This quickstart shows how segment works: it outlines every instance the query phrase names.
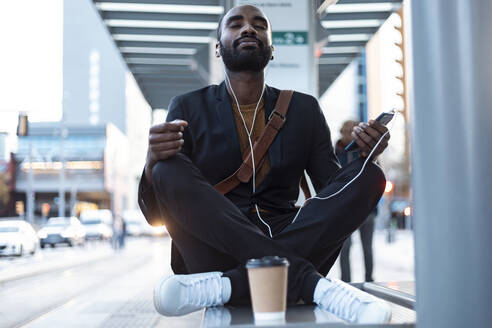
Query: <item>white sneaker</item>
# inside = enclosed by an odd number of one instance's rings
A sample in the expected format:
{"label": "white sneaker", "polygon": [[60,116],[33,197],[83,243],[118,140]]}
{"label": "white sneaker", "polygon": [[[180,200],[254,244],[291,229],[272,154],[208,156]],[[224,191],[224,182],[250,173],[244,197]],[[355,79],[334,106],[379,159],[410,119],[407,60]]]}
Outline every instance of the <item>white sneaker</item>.
{"label": "white sneaker", "polygon": [[158,313],[167,316],[178,316],[187,314],[201,309],[206,307],[222,305],[229,300],[231,292],[230,282],[228,278],[222,278],[222,272],[210,272],[184,275],[173,275],[162,278],[157,284],[154,289],[154,305]]}
{"label": "white sneaker", "polygon": [[321,308],[332,313],[349,322],[364,323],[388,323],[391,318],[391,308],[388,303],[379,299],[348,284],[337,279],[329,278],[323,278],[318,283],[315,289],[314,297],[314,301]]}

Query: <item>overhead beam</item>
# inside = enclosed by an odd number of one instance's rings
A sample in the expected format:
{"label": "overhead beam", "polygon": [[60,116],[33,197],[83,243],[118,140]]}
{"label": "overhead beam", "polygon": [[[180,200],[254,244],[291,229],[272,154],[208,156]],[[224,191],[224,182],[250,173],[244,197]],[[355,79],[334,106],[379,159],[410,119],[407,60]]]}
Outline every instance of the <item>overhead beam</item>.
{"label": "overhead beam", "polygon": [[184,93],[203,88],[205,86],[201,85],[184,85],[180,87],[182,88],[174,88],[170,89],[169,86],[155,87],[143,86],[143,87],[146,91],[147,96],[151,97],[156,98],[163,95],[170,97],[172,97],[180,95]]}
{"label": "overhead beam", "polygon": [[379,12],[355,12],[333,13],[327,13],[322,19],[322,21],[343,20],[372,20],[370,19],[384,20],[389,17],[392,11],[383,11]]}
{"label": "overhead beam", "polygon": [[173,58],[135,58],[129,57],[124,59],[128,64],[137,65],[168,66],[168,65],[177,66],[193,67],[197,64],[193,59]]}
{"label": "overhead beam", "polygon": [[379,29],[379,25],[378,27],[363,27],[343,28],[324,28],[327,30],[330,35],[339,34],[374,34]]}
{"label": "overhead beam", "polygon": [[197,78],[197,74],[195,71],[187,70],[148,70],[146,71],[140,68],[133,68],[133,71],[136,71],[135,76],[138,81],[139,78],[144,79],[158,79],[167,78],[174,79],[172,78],[180,79],[184,79],[188,78],[192,79]]}
{"label": "overhead beam", "polygon": [[173,74],[163,74],[157,77],[156,77],[152,75],[137,75],[139,74],[135,75],[136,81],[139,83],[166,83],[171,84],[174,82],[182,82],[193,83],[197,80],[197,76],[188,76],[182,77],[181,75]]}
{"label": "overhead beam", "polygon": [[347,64],[351,63],[355,57],[350,57],[345,56],[345,57],[325,58],[320,58],[319,61],[319,65],[330,65]]}
{"label": "overhead beam", "polygon": [[194,5],[172,4],[154,4],[137,2],[131,3],[118,3],[100,2],[95,4],[97,9],[103,11],[137,12],[150,12],[173,13],[205,14],[222,14],[224,10],[223,6],[213,6]]}
{"label": "overhead beam", "polygon": [[154,65],[128,64],[129,68],[132,73],[137,74],[163,74],[175,72],[190,72],[190,68],[186,66],[161,65]]}
{"label": "overhead beam", "polygon": [[377,3],[402,3],[402,0],[340,0],[336,3],[339,4],[358,4]]}
{"label": "overhead beam", "polygon": [[166,90],[166,92],[174,91],[172,92],[174,93],[178,93],[182,90],[189,89],[195,90],[193,89],[198,89],[204,86],[205,84],[200,81],[197,81],[194,83],[179,82],[173,83],[164,83],[166,82],[158,83],[152,83],[142,82],[140,85],[144,88],[149,92],[162,90]]}
{"label": "overhead beam", "polygon": [[324,56],[324,54],[337,53],[360,53],[362,52],[364,48],[362,47],[331,47],[327,46],[329,47],[324,47],[322,50]]}
{"label": "overhead beam", "polygon": [[[220,15],[214,14],[185,14],[163,13],[141,12],[129,12],[107,11],[100,11],[101,15],[104,20],[131,20],[154,21],[167,21],[190,22],[200,22],[217,23],[219,19]],[[214,30],[214,27],[209,28]]]}
{"label": "overhead beam", "polygon": [[162,98],[166,98],[170,100],[173,97],[198,89],[199,89],[203,86],[199,86],[198,88],[191,87],[187,87],[180,89],[168,91],[167,90],[163,88],[159,89],[154,89],[150,90],[144,89],[147,91],[145,91],[147,96],[155,99]]}
{"label": "overhead beam", "polygon": [[183,36],[201,36],[205,37],[215,33],[209,30],[189,29],[181,29],[159,28],[153,28],[131,27],[109,27],[109,31],[113,34],[124,34],[147,35],[160,35]]}
{"label": "overhead beam", "polygon": [[185,36],[163,35],[153,35],[131,34],[113,34],[112,36],[114,41],[130,41],[153,42],[179,42],[199,44],[209,44],[212,39],[208,36]]}
{"label": "overhead beam", "polygon": [[204,46],[204,44],[196,43],[189,43],[167,42],[161,42],[141,41],[115,41],[118,47],[138,47],[161,48],[184,48],[197,49]]}
{"label": "overhead beam", "polygon": [[178,55],[187,56],[196,55],[198,48],[187,48],[181,47],[177,48],[165,47],[119,47],[119,49],[122,54],[133,53],[149,54],[162,55]]}
{"label": "overhead beam", "polygon": [[138,83],[153,82],[157,83],[162,81],[163,82],[168,83],[178,82],[182,81],[188,83],[208,83],[208,79],[204,78],[203,74],[197,71],[191,71],[189,70],[185,71],[173,70],[166,68],[155,69],[141,68],[132,68],[131,71],[135,77]]}
{"label": "overhead beam", "polygon": [[183,72],[176,71],[172,71],[166,70],[168,71],[162,71],[158,73],[152,74],[139,73],[135,74],[137,82],[160,82],[165,81],[163,82],[184,81],[195,81],[200,77],[197,73],[193,71]]}
{"label": "overhead beam", "polygon": [[166,70],[177,71],[186,70],[184,71],[190,70],[190,66],[193,66],[188,64],[184,65],[177,65],[173,63],[165,64],[159,64],[137,63],[128,63],[128,66],[135,69],[139,69],[146,70],[144,69],[160,71],[161,70]]}
{"label": "overhead beam", "polygon": [[341,52],[343,53],[330,53],[324,54],[318,59],[331,58],[350,57],[356,57],[361,54],[359,52],[347,53]]}
{"label": "overhead beam", "polygon": [[329,43],[328,41],[327,47],[331,48],[334,47],[363,47],[368,42],[366,41],[330,41]]}
{"label": "overhead beam", "polygon": [[222,0],[93,0],[94,3],[135,3],[158,4],[181,5],[189,5],[218,6],[222,6]]}
{"label": "overhead beam", "polygon": [[144,53],[137,53],[139,52],[132,53],[126,52],[128,53],[122,53],[122,55],[125,59],[130,58],[144,58],[165,59],[193,59],[193,55],[172,54],[164,54]]}

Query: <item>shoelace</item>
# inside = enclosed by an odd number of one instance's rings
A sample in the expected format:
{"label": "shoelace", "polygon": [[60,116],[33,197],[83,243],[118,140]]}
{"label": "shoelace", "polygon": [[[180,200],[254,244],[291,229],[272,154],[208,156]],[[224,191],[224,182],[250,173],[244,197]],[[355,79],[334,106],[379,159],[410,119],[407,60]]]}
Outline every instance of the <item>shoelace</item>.
{"label": "shoelace", "polygon": [[334,282],[330,288],[326,290],[322,298],[322,304],[325,309],[334,314],[342,318],[352,322],[356,320],[357,318],[358,309],[360,308],[361,300],[351,291],[346,289],[341,285]]}
{"label": "shoelace", "polygon": [[196,277],[182,283],[186,285],[185,294],[186,292],[186,303],[194,306],[201,307],[207,307],[222,304],[222,295],[221,276],[219,272],[215,274],[211,274],[206,276]]}

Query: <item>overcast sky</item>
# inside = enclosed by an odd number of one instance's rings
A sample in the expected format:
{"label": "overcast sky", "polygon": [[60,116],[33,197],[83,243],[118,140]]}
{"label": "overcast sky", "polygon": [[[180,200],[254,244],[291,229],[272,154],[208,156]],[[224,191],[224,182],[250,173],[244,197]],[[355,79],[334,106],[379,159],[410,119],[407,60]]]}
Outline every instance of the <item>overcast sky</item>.
{"label": "overcast sky", "polygon": [[0,53],[0,130],[14,133],[17,122],[17,110],[28,111],[32,121],[59,120],[61,112],[62,92],[62,84],[63,0],[0,0],[0,38],[2,42],[2,47]]}

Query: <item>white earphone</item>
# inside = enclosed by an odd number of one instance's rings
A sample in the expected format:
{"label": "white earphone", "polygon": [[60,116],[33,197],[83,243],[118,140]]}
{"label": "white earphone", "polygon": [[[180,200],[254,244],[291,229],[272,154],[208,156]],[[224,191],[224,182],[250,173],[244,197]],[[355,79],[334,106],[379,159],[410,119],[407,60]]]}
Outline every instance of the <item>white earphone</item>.
{"label": "white earphone", "polygon": [[[259,105],[263,96],[265,89],[265,81],[263,84],[262,91],[259,98],[255,109],[250,131],[248,128],[245,120],[240,108],[240,105],[234,91],[226,70],[224,68],[225,79],[227,84],[228,84],[232,94],[236,103],[237,108],[243,123],[243,125],[246,131],[250,148],[252,164],[252,193],[254,194],[256,190],[256,172],[255,161],[254,157],[253,144],[251,138],[251,136],[254,126]],[[264,221],[259,212],[259,208],[255,203],[255,209],[260,220],[268,229],[270,237],[273,238],[273,235],[270,226]]]}
{"label": "white earphone", "polygon": [[[255,173],[256,169],[255,164],[253,148],[253,144],[251,139],[251,135],[254,126],[258,108],[264,93],[266,86],[264,81],[262,91],[257,103],[254,113],[251,129],[249,131],[245,120],[240,109],[240,105],[234,91],[226,70],[224,66],[224,72],[226,83],[228,84],[236,104],[245,129],[247,134],[250,147],[252,166],[252,192],[255,193],[256,189]],[[291,222],[291,224],[295,222],[308,200],[326,200],[332,198],[340,193],[361,175],[372,155],[384,138],[390,131],[393,127],[394,121],[389,130],[382,135],[364,162],[362,167],[358,174],[335,193],[325,197],[320,197],[314,196],[305,200]],[[273,236],[271,228],[265,220],[261,217],[257,203],[255,204],[255,208],[257,215],[260,220],[268,229],[270,237],[273,238]]]}

